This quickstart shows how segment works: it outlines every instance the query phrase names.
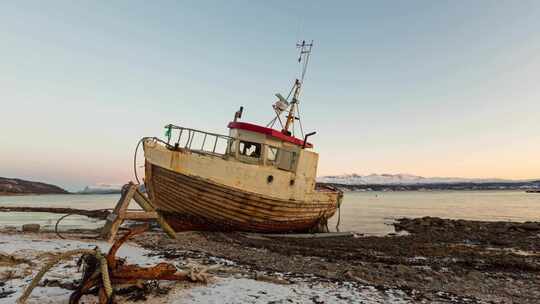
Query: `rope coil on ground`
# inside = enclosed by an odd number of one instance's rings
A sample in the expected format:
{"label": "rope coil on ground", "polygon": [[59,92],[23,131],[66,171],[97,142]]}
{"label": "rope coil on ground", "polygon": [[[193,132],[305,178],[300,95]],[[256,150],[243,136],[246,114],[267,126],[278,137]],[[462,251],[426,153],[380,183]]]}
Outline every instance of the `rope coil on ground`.
{"label": "rope coil on ground", "polygon": [[100,264],[100,273],[101,271],[103,285],[108,299],[112,296],[113,290],[110,278],[109,276],[108,265],[106,258],[100,252],[96,250],[96,254],[95,255],[98,260],[99,260]]}

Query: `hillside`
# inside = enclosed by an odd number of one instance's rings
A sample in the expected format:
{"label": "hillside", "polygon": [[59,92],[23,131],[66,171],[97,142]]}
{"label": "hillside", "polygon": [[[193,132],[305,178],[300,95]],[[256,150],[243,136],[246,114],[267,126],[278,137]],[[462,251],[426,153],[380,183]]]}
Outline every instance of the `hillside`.
{"label": "hillside", "polygon": [[29,181],[20,179],[12,178],[6,178],[0,177],[0,195],[6,195],[29,194],[67,194],[68,192],[60,187],[53,185],[40,182]]}

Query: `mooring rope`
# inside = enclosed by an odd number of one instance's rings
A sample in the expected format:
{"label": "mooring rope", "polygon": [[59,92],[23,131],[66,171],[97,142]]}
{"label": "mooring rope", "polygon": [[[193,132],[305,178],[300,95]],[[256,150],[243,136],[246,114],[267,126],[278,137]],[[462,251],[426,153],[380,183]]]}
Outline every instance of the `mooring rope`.
{"label": "mooring rope", "polygon": [[100,251],[96,250],[96,254],[95,255],[98,260],[99,260],[100,264],[100,270],[101,272],[103,285],[108,299],[112,296],[113,290],[109,275],[107,259],[104,257]]}
{"label": "mooring rope", "polygon": [[59,233],[58,229],[59,223],[65,218],[69,216],[75,214],[73,213],[69,213],[64,215],[58,219],[55,225],[55,232],[57,236],[61,239],[66,239]]}
{"label": "mooring rope", "polygon": [[155,141],[163,143],[166,147],[175,147],[164,141],[156,137],[142,137],[138,142],[134,152],[133,165],[135,179],[137,182],[137,184],[141,184],[141,183],[138,177],[137,168],[137,154],[140,144],[144,142],[145,140],[150,139],[154,140]]}
{"label": "mooring rope", "polygon": [[141,184],[140,183],[137,172],[137,154],[140,144],[148,137],[142,137],[137,144],[134,154],[133,169],[134,167],[134,175],[137,182],[137,184]]}
{"label": "mooring rope", "polygon": [[339,202],[338,205],[338,219],[336,225],[336,231],[339,232],[340,232],[340,228],[339,230],[341,216],[340,212],[341,202]]}
{"label": "mooring rope", "polygon": [[[61,235],[60,231],[58,229],[60,222],[69,216],[73,215],[77,215],[77,213],[67,213],[58,219],[55,225],[55,234],[61,239],[65,239],[65,237]],[[104,210],[108,211],[112,211],[114,209],[110,208],[104,208],[102,209],[97,209],[94,211],[104,211]],[[87,237],[87,238],[92,239],[97,239],[101,236],[100,235],[99,233],[98,235],[94,236]]]}
{"label": "mooring rope", "polygon": [[108,271],[108,266],[107,261],[100,251],[96,249],[77,249],[64,252],[43,266],[36,276],[32,279],[31,283],[27,286],[22,295],[18,298],[17,303],[20,304],[25,304],[28,298],[31,294],[34,289],[38,285],[40,281],[47,272],[54,266],[61,261],[68,259],[76,255],[83,254],[93,255],[97,258],[100,263],[100,273],[101,271],[103,285],[108,299],[111,297],[113,291]]}

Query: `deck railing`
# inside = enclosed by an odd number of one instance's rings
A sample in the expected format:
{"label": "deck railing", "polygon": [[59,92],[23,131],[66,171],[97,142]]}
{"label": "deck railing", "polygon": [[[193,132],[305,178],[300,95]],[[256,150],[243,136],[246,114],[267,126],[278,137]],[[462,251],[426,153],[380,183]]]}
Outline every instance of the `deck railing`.
{"label": "deck railing", "polygon": [[191,151],[200,153],[209,154],[220,156],[224,156],[228,154],[231,144],[235,139],[232,137],[225,135],[198,130],[169,124],[165,126],[166,132],[167,143],[169,147],[189,149]]}
{"label": "deck railing", "polygon": [[[256,164],[272,166],[288,171],[295,171],[297,160],[294,156],[296,152],[287,150],[263,143],[257,143],[260,147],[260,155],[256,156],[248,156],[240,153],[239,146],[240,141],[237,142],[238,139],[230,136],[193,129],[170,124],[165,126],[166,131],[165,135],[166,141],[159,140],[169,148],[173,150],[186,149],[192,152],[207,155],[212,155],[218,157],[225,158],[232,157],[243,163]],[[290,163],[282,162],[278,161],[279,156],[283,153],[294,153],[289,157],[285,159],[289,159]],[[277,153],[272,160],[268,158],[269,148],[276,149]]]}

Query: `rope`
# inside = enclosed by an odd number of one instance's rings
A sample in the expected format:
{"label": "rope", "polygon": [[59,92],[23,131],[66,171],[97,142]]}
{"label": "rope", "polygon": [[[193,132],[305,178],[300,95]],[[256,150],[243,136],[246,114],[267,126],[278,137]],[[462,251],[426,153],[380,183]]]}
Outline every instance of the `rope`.
{"label": "rope", "polygon": [[108,268],[108,264],[106,258],[98,251],[97,250],[95,255],[98,260],[99,260],[100,264],[100,270],[101,272],[103,285],[107,296],[107,298],[111,298],[113,290],[109,275]]}
{"label": "rope", "polygon": [[58,219],[55,225],[55,232],[57,236],[61,239],[66,239],[59,233],[58,229],[58,226],[61,221],[65,218],[69,216],[75,214],[73,213],[69,213],[64,215]]}
{"label": "rope", "polygon": [[[170,148],[175,147],[169,143],[162,140],[156,137],[142,137],[137,144],[134,154],[133,161],[133,167],[135,179],[137,182],[137,184],[141,184],[141,183],[138,177],[137,170],[137,154],[139,147],[141,143],[148,139],[151,139],[155,141],[163,143],[166,147]],[[179,135],[179,139],[180,141],[180,137]],[[188,140],[189,142],[189,137]]]}
{"label": "rope", "polygon": [[338,207],[338,220],[336,224],[336,231],[339,232],[340,232],[339,225],[340,227],[340,217],[341,219],[340,210],[340,204]]}
{"label": "rope", "polygon": [[299,103],[297,103],[297,112],[298,120],[301,132],[302,138],[303,139],[305,139],[305,137],[304,133],[301,119],[301,115],[299,105]]}
{"label": "rope", "polygon": [[[61,235],[58,229],[60,222],[66,218],[67,217],[73,215],[77,215],[77,213],[69,213],[64,215],[58,219],[55,225],[55,234],[61,239],[66,239],[65,237]],[[86,237],[84,238],[92,239],[96,239],[100,238],[100,235],[98,234],[99,235]],[[105,208],[101,209],[96,209],[96,211],[103,210],[107,210],[111,211],[114,209],[110,208]]]}
{"label": "rope", "polygon": [[112,294],[112,287],[108,271],[108,267],[107,262],[104,256],[98,250],[94,249],[77,249],[64,252],[53,259],[43,266],[36,276],[32,279],[31,283],[27,286],[22,295],[18,298],[17,303],[20,304],[25,304],[27,300],[34,288],[38,285],[40,281],[47,272],[60,261],[68,259],[76,255],[82,254],[93,255],[99,260],[102,279],[103,284],[107,297],[110,298]]}
{"label": "rope", "polygon": [[137,166],[136,168],[137,162],[137,155],[138,149],[140,145],[147,137],[142,137],[137,144],[134,155],[134,160],[133,165],[135,178],[137,182],[137,184],[141,184],[140,183],[137,172]]}

